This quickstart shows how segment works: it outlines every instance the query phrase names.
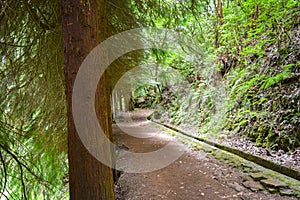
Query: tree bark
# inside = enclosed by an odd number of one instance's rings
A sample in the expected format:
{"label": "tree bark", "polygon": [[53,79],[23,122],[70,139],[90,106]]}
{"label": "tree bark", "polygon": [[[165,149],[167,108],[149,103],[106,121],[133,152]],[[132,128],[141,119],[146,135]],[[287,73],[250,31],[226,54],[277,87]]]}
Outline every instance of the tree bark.
{"label": "tree bark", "polygon": [[217,23],[215,33],[215,46],[217,49],[220,45],[219,38],[220,37],[219,34],[219,28],[223,23],[223,13],[222,4],[222,0],[217,0],[216,5],[217,19]]}
{"label": "tree bark", "polygon": [[[104,165],[94,158],[86,149],[81,142],[75,128],[72,111],[72,91],[75,78],[81,64],[84,59],[96,45],[106,37],[104,29],[107,28],[105,21],[105,11],[99,16],[100,10],[105,10],[105,0],[98,1],[96,0],[61,0],[62,10],[63,37],[65,61],[66,94],[67,98],[68,124],[68,142],[69,174],[70,200],[109,200],[114,199],[114,188],[112,172],[111,168]],[[96,111],[100,125],[108,137],[111,138],[111,118],[109,90],[106,81],[107,77],[103,77],[99,83],[97,93],[101,90],[106,95],[96,95]]]}

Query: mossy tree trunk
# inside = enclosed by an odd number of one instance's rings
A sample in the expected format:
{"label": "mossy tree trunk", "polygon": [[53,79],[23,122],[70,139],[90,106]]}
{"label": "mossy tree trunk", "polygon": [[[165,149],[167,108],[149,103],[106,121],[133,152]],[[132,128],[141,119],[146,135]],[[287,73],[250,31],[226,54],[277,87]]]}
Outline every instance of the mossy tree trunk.
{"label": "mossy tree trunk", "polygon": [[[70,200],[80,200],[84,199],[91,200],[109,200],[114,199],[113,181],[112,170],[95,159],[86,149],[82,144],[77,134],[74,123],[72,111],[72,90],[76,75],[83,60],[93,48],[106,38],[105,31],[107,27],[106,20],[106,14],[105,0],[61,0],[62,10],[63,32],[63,37],[65,61],[65,68],[66,90],[67,99],[68,121],[69,174],[70,196]],[[99,83],[96,96],[96,112],[101,126],[107,136],[111,139],[111,123],[110,94],[109,85],[106,77],[104,76]],[[101,91],[103,95],[97,95]]]}

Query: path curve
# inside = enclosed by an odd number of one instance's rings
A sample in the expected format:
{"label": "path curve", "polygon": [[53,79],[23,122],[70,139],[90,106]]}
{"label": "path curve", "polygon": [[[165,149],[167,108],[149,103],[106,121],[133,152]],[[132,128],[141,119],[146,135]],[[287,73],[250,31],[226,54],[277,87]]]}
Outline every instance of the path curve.
{"label": "path curve", "polygon": [[[242,186],[242,181],[246,178],[244,174],[236,169],[226,165],[213,157],[203,152],[197,151],[190,148],[175,162],[164,168],[153,172],[145,173],[123,173],[118,180],[119,190],[117,195],[119,200],[158,200],[162,199],[175,200],[199,200],[236,199],[252,200],[259,199],[267,200],[297,199],[293,197],[285,197],[278,194],[272,194],[260,191],[254,192]],[[126,132],[131,130],[134,131],[141,129],[145,126],[152,126],[151,129],[156,132],[153,137],[145,138],[139,138],[131,136],[123,132],[117,125],[113,125],[113,131],[116,144],[120,147],[120,151],[125,150],[135,152],[146,152],[155,151],[175,139],[144,120],[149,113],[146,110],[130,113],[134,121],[123,119],[119,120],[119,123],[127,126]]]}

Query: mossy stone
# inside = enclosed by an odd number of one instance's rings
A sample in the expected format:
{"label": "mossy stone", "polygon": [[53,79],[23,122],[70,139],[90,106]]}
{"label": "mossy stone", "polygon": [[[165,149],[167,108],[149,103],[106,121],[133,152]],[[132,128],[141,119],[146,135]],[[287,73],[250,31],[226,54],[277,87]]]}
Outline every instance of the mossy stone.
{"label": "mossy stone", "polygon": [[279,190],[280,194],[286,196],[293,196],[294,195],[294,191],[290,189],[287,188],[283,188]]}
{"label": "mossy stone", "polygon": [[263,173],[258,172],[256,173],[251,173],[250,176],[254,181],[259,181],[264,179],[268,179],[267,178]]}
{"label": "mossy stone", "polygon": [[246,181],[242,183],[244,184],[243,185],[247,188],[248,188],[252,191],[254,192],[261,191],[265,190],[264,186],[260,183],[259,182],[251,181]]}
{"label": "mossy stone", "polygon": [[286,184],[278,180],[269,178],[270,179],[264,179],[259,181],[266,187],[271,188],[285,188],[286,186]]}

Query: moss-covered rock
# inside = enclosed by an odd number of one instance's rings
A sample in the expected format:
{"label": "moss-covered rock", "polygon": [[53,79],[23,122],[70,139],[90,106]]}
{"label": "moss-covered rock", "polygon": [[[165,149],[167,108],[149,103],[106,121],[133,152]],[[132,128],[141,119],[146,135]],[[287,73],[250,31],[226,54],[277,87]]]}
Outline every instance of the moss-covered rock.
{"label": "moss-covered rock", "polygon": [[277,188],[277,189],[281,188],[285,188],[288,186],[285,183],[275,179],[271,178],[267,178],[267,179],[260,180],[260,181],[262,184],[263,185],[268,188]]}
{"label": "moss-covered rock", "polygon": [[265,190],[264,186],[260,183],[255,181],[246,181],[242,183],[244,184],[243,185],[247,188],[254,192],[260,191],[264,191]]}
{"label": "moss-covered rock", "polygon": [[267,177],[265,176],[266,175],[260,172],[256,172],[258,173],[251,173],[250,176],[254,181],[259,181],[265,179],[267,179]]}

